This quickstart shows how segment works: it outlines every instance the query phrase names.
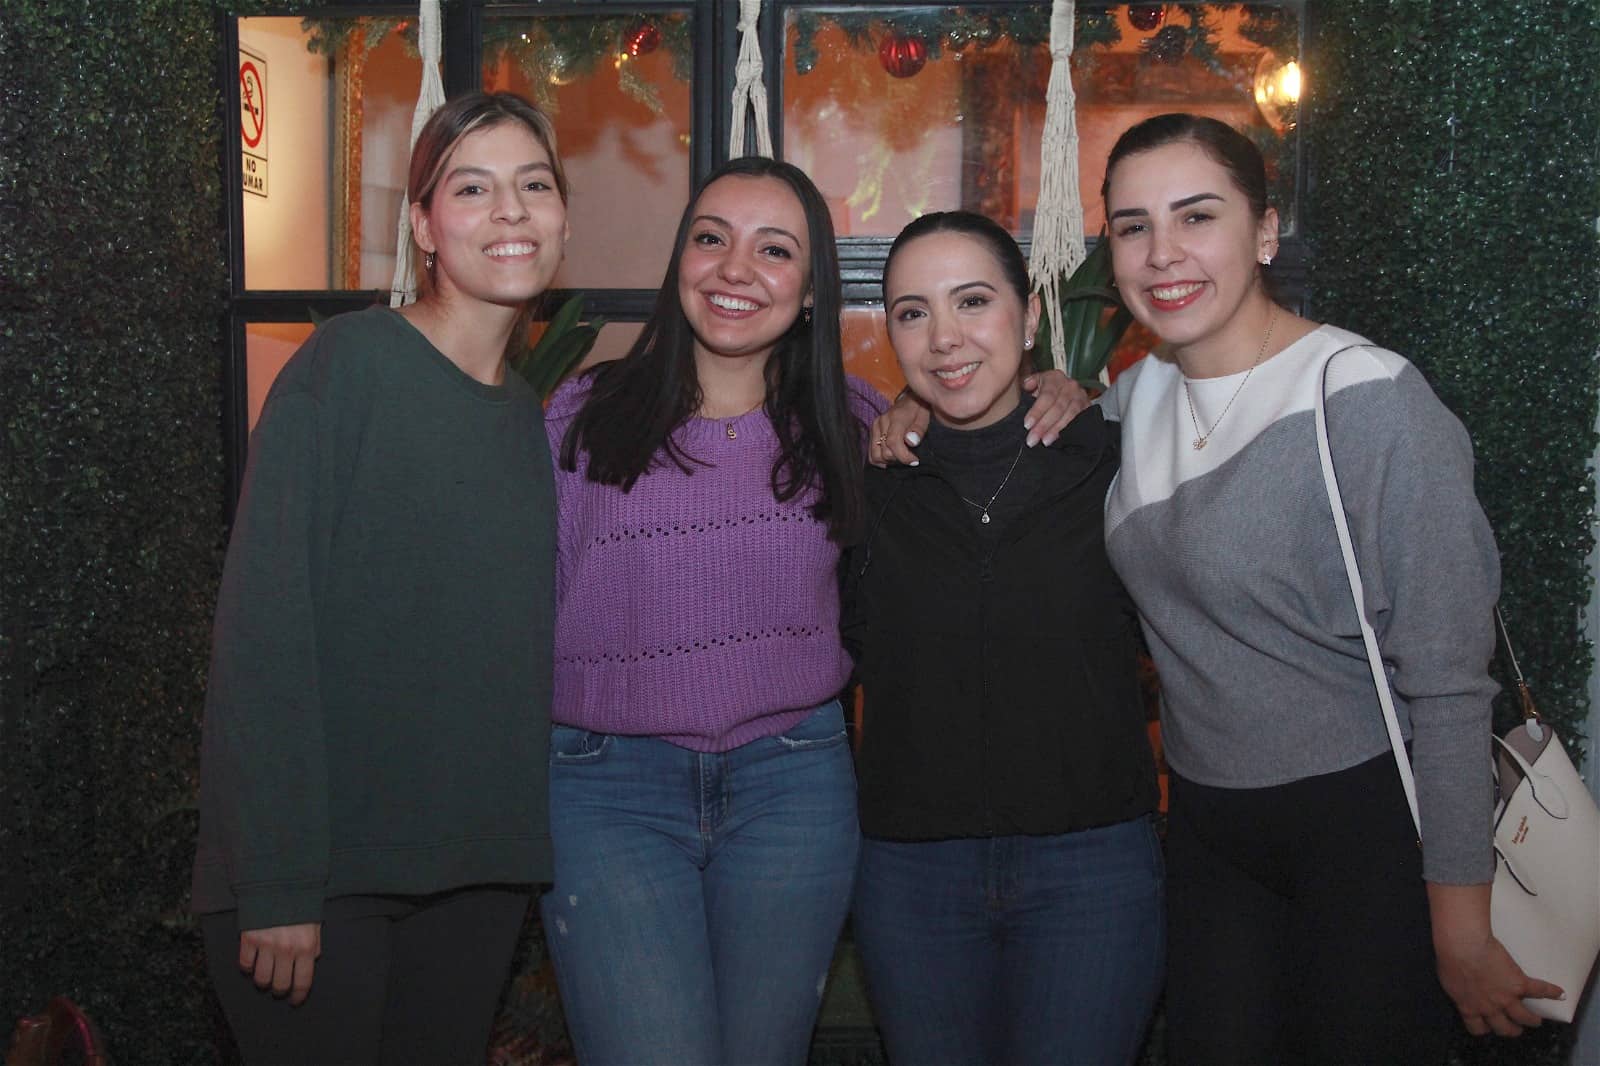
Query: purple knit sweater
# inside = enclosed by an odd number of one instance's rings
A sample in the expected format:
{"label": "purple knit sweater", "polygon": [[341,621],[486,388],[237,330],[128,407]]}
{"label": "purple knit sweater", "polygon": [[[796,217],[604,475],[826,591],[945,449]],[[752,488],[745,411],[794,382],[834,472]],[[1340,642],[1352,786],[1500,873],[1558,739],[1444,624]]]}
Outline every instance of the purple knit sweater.
{"label": "purple knit sweater", "polygon": [[[686,453],[713,464],[684,473],[668,461],[640,479],[628,493],[587,480],[582,453],[575,473],[557,469],[558,539],[554,722],[605,733],[654,736],[695,751],[720,752],[793,728],[813,707],[839,694],[852,669],[838,630],[837,546],[827,538],[827,527],[809,514],[810,492],[778,504],[769,486],[778,441],[762,409],[731,419],[693,419],[677,432]],[[589,388],[585,377],[563,385],[552,399],[545,419],[553,454],[559,458],[561,443]],[[870,384],[851,378],[851,405],[865,427],[886,405]]]}

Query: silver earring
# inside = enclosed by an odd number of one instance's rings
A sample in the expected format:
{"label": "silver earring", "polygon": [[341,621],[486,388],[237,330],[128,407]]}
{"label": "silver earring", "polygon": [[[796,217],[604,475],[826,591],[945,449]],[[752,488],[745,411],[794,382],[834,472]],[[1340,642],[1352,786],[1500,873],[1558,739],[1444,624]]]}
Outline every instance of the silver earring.
{"label": "silver earring", "polygon": [[813,309],[809,306],[802,307],[802,319],[803,323],[808,324],[812,321]]}
{"label": "silver earring", "polygon": [[1266,266],[1270,266],[1273,258],[1271,254],[1265,254],[1261,260],[1261,265]]}
{"label": "silver earring", "polygon": [[434,269],[436,257],[434,252],[430,251],[425,253],[424,260],[424,269],[431,271]]}
{"label": "silver earring", "polygon": [[1026,350],[1032,347],[1034,342],[1032,337],[1030,337],[1025,339],[1024,344],[1024,349]]}

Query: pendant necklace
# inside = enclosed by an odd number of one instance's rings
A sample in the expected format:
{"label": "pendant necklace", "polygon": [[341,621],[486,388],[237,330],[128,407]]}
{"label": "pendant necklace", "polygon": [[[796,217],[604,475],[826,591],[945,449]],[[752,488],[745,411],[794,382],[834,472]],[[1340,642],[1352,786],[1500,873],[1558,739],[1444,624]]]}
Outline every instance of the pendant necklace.
{"label": "pendant necklace", "polygon": [[976,501],[961,495],[962,500],[980,511],[979,519],[982,524],[990,524],[991,520],[990,511],[994,503],[1007,484],[1019,461],[1026,444],[1026,440],[1024,440],[1000,484],[986,504],[981,504]]}
{"label": "pendant necklace", "polygon": [[[764,405],[765,397],[762,400],[746,410],[730,417],[724,416],[712,420],[723,422],[723,427],[726,438],[733,441],[739,438],[735,423]],[[701,417],[709,417],[702,412]]]}
{"label": "pendant necklace", "polygon": [[1204,448],[1226,415],[1256,367],[1261,363],[1271,339],[1279,308],[1274,305],[1264,337],[1254,361],[1242,379],[1220,414],[1208,429],[1202,431],[1193,400],[1187,375],[1182,378],[1189,411],[1196,435],[1192,443],[1192,448],[1197,451]]}

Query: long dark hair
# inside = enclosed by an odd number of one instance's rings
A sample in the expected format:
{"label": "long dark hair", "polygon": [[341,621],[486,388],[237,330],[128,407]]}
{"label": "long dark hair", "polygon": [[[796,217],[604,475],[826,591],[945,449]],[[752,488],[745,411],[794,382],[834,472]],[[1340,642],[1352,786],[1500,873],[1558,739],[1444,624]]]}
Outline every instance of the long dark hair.
{"label": "long dark hair", "polygon": [[694,337],[679,298],[679,265],[699,197],[711,183],[728,176],[776,178],[794,191],[806,217],[813,316],[799,316],[777,343],[767,361],[765,411],[778,437],[779,449],[770,477],[774,497],[782,503],[814,488],[813,516],[828,523],[830,539],[847,543],[860,529],[862,514],[863,428],[849,404],[840,337],[841,285],[833,228],[827,205],[811,180],[794,165],[761,157],[741,157],[721,165],[701,184],[683,213],[654,310],[626,357],[593,369],[590,393],[564,438],[560,459],[563,469],[576,471],[579,452],[587,453],[587,478],[626,491],[660,462],[670,461],[686,473],[707,464],[684,451],[674,432],[698,412],[703,399],[695,368]]}

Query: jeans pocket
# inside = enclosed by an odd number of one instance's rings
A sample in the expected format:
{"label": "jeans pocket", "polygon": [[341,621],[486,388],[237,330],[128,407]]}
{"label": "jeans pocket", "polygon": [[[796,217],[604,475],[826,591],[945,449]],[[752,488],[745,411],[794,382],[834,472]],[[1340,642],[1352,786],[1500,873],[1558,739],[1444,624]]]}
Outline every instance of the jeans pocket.
{"label": "jeans pocket", "polygon": [[554,765],[573,765],[600,761],[610,752],[614,740],[613,736],[562,725],[554,725],[551,730],[550,743],[550,762]]}
{"label": "jeans pocket", "polygon": [[810,751],[828,748],[844,744],[847,738],[842,706],[837,699],[821,706],[806,718],[775,738],[788,751]]}
{"label": "jeans pocket", "polygon": [[1164,846],[1160,836],[1155,827],[1154,815],[1146,815],[1141,818],[1145,830],[1144,835],[1147,842],[1150,867],[1156,881],[1158,891],[1164,895],[1166,875]]}

